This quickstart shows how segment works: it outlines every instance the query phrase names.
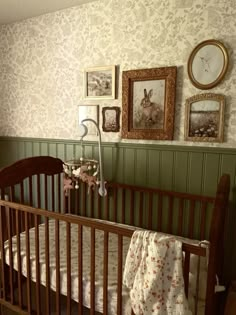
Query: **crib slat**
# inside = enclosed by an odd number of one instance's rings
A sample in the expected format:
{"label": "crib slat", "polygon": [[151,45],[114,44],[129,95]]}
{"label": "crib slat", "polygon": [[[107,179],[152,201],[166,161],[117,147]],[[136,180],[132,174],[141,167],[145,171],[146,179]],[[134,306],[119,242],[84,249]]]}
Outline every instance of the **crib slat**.
{"label": "crib slat", "polygon": [[48,184],[47,177],[45,174],[44,181],[44,195],[45,209],[49,209],[48,200]]}
{"label": "crib slat", "polygon": [[41,175],[37,174],[37,207],[40,208],[41,208],[41,187],[40,180],[40,176]]}
{"label": "crib slat", "polygon": [[194,221],[194,214],[195,204],[195,200],[191,200],[190,204],[189,217],[189,224],[188,237],[191,238],[193,237]]}
{"label": "crib slat", "polygon": [[21,272],[22,268],[21,263],[21,254],[20,256],[21,251],[20,234],[20,227],[19,212],[20,211],[16,210],[16,214],[15,218],[16,222],[15,221],[16,229],[17,247],[17,266],[18,270],[17,274],[18,280],[18,302],[21,309],[22,307],[22,279]]}
{"label": "crib slat", "polygon": [[117,222],[118,218],[117,207],[117,190],[114,191],[113,200],[113,208],[114,218],[114,222]]}
{"label": "crib slat", "polygon": [[86,187],[84,183],[82,186],[82,201],[83,199],[82,206],[82,214],[80,215],[85,216],[87,215],[87,210],[86,212],[87,206],[87,198]]}
{"label": "crib slat", "polygon": [[158,221],[157,228],[158,226],[158,231],[162,231],[162,213],[163,209],[162,211],[163,203],[163,198],[162,194],[159,194],[158,197]]}
{"label": "crib slat", "polygon": [[97,203],[98,215],[98,219],[101,219],[101,212],[102,214],[101,205],[101,196],[99,195],[97,195]]}
{"label": "crib slat", "polygon": [[82,277],[83,267],[83,245],[82,247],[83,241],[83,229],[81,225],[79,223],[78,225],[78,284],[79,292],[78,301],[79,299],[78,308],[78,314],[81,315],[83,314],[83,281]]}
{"label": "crib slat", "polygon": [[10,298],[11,304],[14,304],[14,294],[13,287],[14,289],[13,282],[13,261],[12,244],[12,223],[11,219],[12,213],[12,209],[11,209],[8,207],[6,207],[6,210],[8,214],[7,219],[8,238],[9,246],[9,275],[10,293]]}
{"label": "crib slat", "polygon": [[67,222],[66,225],[66,240],[67,262],[67,315],[71,315],[71,227],[70,223]]}
{"label": "crib slat", "polygon": [[128,224],[134,225],[134,191],[130,191],[130,223]]}
{"label": "crib slat", "polygon": [[109,220],[109,196],[106,196],[105,199],[105,220]]}
{"label": "crib slat", "polygon": [[[28,179],[28,183],[29,199],[29,203],[32,207],[33,203],[33,180],[31,175]],[[33,226],[34,219],[33,214],[29,214],[29,218],[30,218],[29,222],[30,226]],[[23,214],[22,212],[21,220],[25,219],[24,218]]]}
{"label": "crib slat", "polygon": [[46,272],[46,297],[45,310],[47,315],[50,315],[50,266],[49,246],[49,221],[48,217],[45,217],[45,254]]}
{"label": "crib slat", "polygon": [[55,176],[51,175],[51,187],[52,191],[51,195],[52,201],[52,211],[55,211],[55,195],[54,197],[55,189],[55,182],[54,177]]}
{"label": "crib slat", "polygon": [[142,226],[143,218],[143,192],[140,192],[139,197],[140,195],[139,202],[139,226]]}
{"label": "crib slat", "polygon": [[117,279],[117,313],[118,315],[122,315],[122,269],[123,251],[123,239],[121,235],[118,235],[118,262]]}
{"label": "crib slat", "polygon": [[58,174],[57,176],[58,180],[58,188],[57,192],[58,200],[58,212],[59,210],[62,214],[61,199],[61,183],[60,176],[62,175]]}
{"label": "crib slat", "polygon": [[168,216],[168,226],[167,231],[168,233],[172,233],[173,223],[173,197],[171,196],[170,195],[168,199],[169,201]]}
{"label": "crib slat", "polygon": [[31,277],[30,260],[30,247],[29,230],[29,221],[28,214],[29,213],[25,212],[25,223],[26,231],[25,229],[26,237],[26,257],[27,275],[27,301],[28,313],[31,314],[32,310],[31,292]]}
{"label": "crib slat", "polygon": [[178,235],[182,235],[183,231],[183,215],[184,201],[181,197],[179,200],[178,215]]}
{"label": "crib slat", "polygon": [[126,193],[125,189],[122,189],[122,218],[121,223],[125,223],[125,205]]}
{"label": "crib slat", "polygon": [[202,202],[200,213],[201,217],[200,226],[200,230],[201,240],[207,239],[206,238],[205,232],[206,222],[206,214],[207,202],[203,201]]}
{"label": "crib slat", "polygon": [[148,229],[152,229],[152,217],[153,215],[152,216],[153,210],[152,212],[153,202],[153,195],[154,194],[150,193],[148,195]]}
{"label": "crib slat", "polygon": [[[4,301],[6,298],[6,288],[5,269],[5,253],[4,244],[5,238],[4,240],[5,233],[4,235],[5,229],[5,224],[2,223],[5,221],[5,207],[1,206],[0,207],[0,223],[1,231],[0,229],[1,237],[0,239],[1,243],[1,275],[2,279],[1,283],[2,287],[2,292],[1,296],[3,296]],[[1,190],[1,198],[3,199],[4,197],[3,190]]]}
{"label": "crib slat", "polygon": [[108,296],[107,292],[108,284],[108,232],[105,231],[104,234],[104,244],[103,269],[103,315],[107,315],[108,313],[107,302]]}
{"label": "crib slat", "polygon": [[190,253],[189,251],[185,251],[184,268],[183,273],[185,288],[185,294],[188,299],[188,294],[189,280],[189,276],[190,260]]}
{"label": "crib slat", "polygon": [[90,314],[93,315],[95,314],[95,230],[92,226],[91,228],[91,249],[90,268]]}
{"label": "crib slat", "polygon": [[94,217],[94,192],[95,191],[91,190],[89,196],[90,194],[90,208],[91,210],[90,215],[93,219]]}
{"label": "crib slat", "polygon": [[60,250],[59,227],[59,221],[57,218],[55,221],[55,233],[56,251],[56,314],[59,315],[61,314],[60,301]]}
{"label": "crib slat", "polygon": [[35,215],[35,252],[35,256],[36,274],[36,310],[38,315],[40,315],[41,311],[40,294],[40,269],[39,258],[40,260],[39,253],[39,219],[38,215]]}
{"label": "crib slat", "polygon": [[29,195],[29,203],[32,207],[33,203],[33,185],[32,176],[31,176],[27,179],[29,179],[28,181]]}
{"label": "crib slat", "polygon": [[[23,205],[24,203],[24,186],[23,182],[20,182],[20,200]],[[22,214],[20,222],[20,230],[23,231],[25,230],[24,216]],[[10,192],[10,196],[11,194],[10,200],[14,200],[15,198],[14,191],[14,187],[11,187]]]}

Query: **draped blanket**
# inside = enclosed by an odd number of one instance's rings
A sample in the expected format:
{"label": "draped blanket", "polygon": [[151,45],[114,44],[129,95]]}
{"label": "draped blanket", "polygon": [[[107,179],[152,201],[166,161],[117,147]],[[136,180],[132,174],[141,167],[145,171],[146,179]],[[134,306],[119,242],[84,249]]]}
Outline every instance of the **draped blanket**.
{"label": "draped blanket", "polygon": [[136,315],[188,315],[192,314],[188,307],[188,303],[184,291],[184,282],[182,268],[182,243],[171,236],[149,231],[137,230],[133,234],[126,260],[123,278],[123,282],[130,290],[131,303],[133,310]]}

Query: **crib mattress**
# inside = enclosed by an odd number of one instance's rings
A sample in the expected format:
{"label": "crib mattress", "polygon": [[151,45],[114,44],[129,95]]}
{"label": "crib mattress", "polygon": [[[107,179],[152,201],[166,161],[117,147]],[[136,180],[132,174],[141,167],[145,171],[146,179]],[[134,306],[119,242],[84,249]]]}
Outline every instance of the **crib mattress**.
{"label": "crib mattress", "polygon": [[[118,236],[109,232],[108,275],[108,314],[113,315],[117,315],[117,272],[118,250]],[[96,229],[95,236],[95,307],[97,312],[103,312],[103,250],[104,232]],[[91,231],[89,227],[83,226],[83,306],[90,308],[90,269]],[[71,298],[78,303],[79,290],[78,289],[78,224],[71,224]],[[67,296],[67,275],[66,227],[66,222],[59,221],[60,253],[60,293]],[[52,290],[56,291],[56,252],[55,229],[55,220],[49,220],[49,232],[50,274],[50,286]],[[40,283],[46,287],[46,272],[45,239],[45,224],[40,224],[39,230]],[[35,256],[36,252],[35,241],[35,228],[29,230],[30,245],[31,279],[36,283],[36,265]],[[26,232],[20,233],[22,274],[27,277],[26,250]],[[121,314],[130,315],[131,306],[129,296],[129,290],[123,285],[122,293],[123,309]],[[15,235],[12,240],[13,268],[18,271],[17,256],[17,240]],[[125,259],[129,246],[130,238],[123,237],[123,267],[124,269]],[[5,251],[6,263],[9,264],[9,241],[5,241]],[[204,303],[202,302],[198,305],[200,308],[198,314],[204,314]],[[190,301],[193,298],[189,297]]]}

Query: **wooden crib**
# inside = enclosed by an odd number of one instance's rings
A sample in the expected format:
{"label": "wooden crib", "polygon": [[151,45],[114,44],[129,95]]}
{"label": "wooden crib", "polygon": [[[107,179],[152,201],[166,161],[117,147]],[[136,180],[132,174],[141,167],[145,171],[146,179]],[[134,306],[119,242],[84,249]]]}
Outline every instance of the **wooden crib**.
{"label": "wooden crib", "polygon": [[[205,315],[216,315],[216,296],[215,292],[216,274],[221,278],[222,260],[221,249],[230,187],[228,174],[221,176],[215,197],[211,197],[115,183],[107,183],[108,195],[104,198],[100,197],[96,190],[88,194],[86,184],[80,184],[79,190],[70,190],[66,196],[63,187],[63,162],[59,159],[46,156],[23,159],[0,171],[0,248],[1,266],[0,301],[2,314],[8,308],[20,314],[63,314],[65,309],[65,314],[85,314],[86,310],[91,314],[127,314],[127,306],[130,310],[128,314],[132,314],[130,302],[122,284],[122,275],[128,243],[135,229],[139,227],[183,237],[183,247],[184,257],[183,272],[186,296],[189,294],[189,276],[191,256],[208,257],[207,285],[205,300]],[[208,240],[210,244],[208,249],[194,240]],[[110,246],[112,246],[115,265],[111,266]],[[112,285],[110,289],[111,269],[112,268]],[[198,289],[199,275],[198,273],[196,286]],[[102,239],[98,248],[97,240]],[[193,312],[197,311],[197,302]],[[197,301],[198,291],[194,297]]]}

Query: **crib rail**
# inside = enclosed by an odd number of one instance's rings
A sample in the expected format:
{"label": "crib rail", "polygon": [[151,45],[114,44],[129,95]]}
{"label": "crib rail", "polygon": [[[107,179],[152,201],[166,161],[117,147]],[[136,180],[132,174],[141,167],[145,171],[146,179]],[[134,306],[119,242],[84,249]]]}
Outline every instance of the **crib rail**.
{"label": "crib rail", "polygon": [[81,184],[79,191],[71,191],[68,202],[68,209],[65,210],[70,213],[90,217],[95,217],[107,220],[144,228],[157,231],[201,240],[205,239],[209,239],[210,224],[215,198],[211,197],[156,189],[113,183],[107,183],[108,194],[104,200],[95,191],[88,195],[86,185]]}
{"label": "crib rail", "polygon": [[[77,301],[83,301],[84,293],[82,273],[83,274],[83,241],[85,227],[90,227],[90,246],[91,250],[90,267],[90,299],[89,303],[90,310],[90,314],[96,314],[96,306],[95,299],[96,295],[95,280],[96,271],[95,260],[95,236],[98,231],[103,231],[104,235],[103,242],[103,288],[102,296],[103,302],[102,309],[102,313],[110,315],[108,287],[109,239],[112,235],[117,235],[118,261],[118,266],[116,272],[117,283],[116,300],[116,304],[117,314],[122,314],[122,276],[124,257],[123,247],[124,239],[132,236],[134,230],[123,226],[107,224],[101,221],[96,221],[85,218],[60,214],[55,212],[51,212],[2,200],[0,200],[0,223],[1,231],[0,235],[1,257],[1,274],[3,275],[1,281],[1,303],[6,305],[18,311],[21,310],[28,314],[51,314],[52,306],[51,294],[49,289],[51,286],[49,243],[53,241],[50,237],[49,224],[53,223],[54,227],[55,253],[55,261],[56,267],[55,276],[56,280],[55,295],[56,314],[62,314],[61,303],[61,286],[62,277],[60,273],[61,239],[61,231],[59,227],[63,221],[65,225],[66,257],[66,293],[66,307],[68,315],[72,314],[72,282],[71,271],[73,267],[71,264],[72,247],[71,241],[71,224],[77,225],[77,234],[76,238],[78,243],[77,247],[78,255],[77,267],[78,273],[78,294]],[[189,259],[191,253],[201,256],[206,256],[206,249],[195,245],[184,243],[183,248],[186,257],[184,267],[185,288],[187,293],[188,289]],[[18,226],[20,217],[25,217],[25,229],[26,255],[24,263],[26,264],[26,274],[23,275],[22,259],[20,255],[22,243],[20,240],[21,236]],[[6,210],[9,214],[7,224],[7,229],[9,232],[8,245],[7,250],[4,242],[2,214]],[[45,249],[45,269],[40,266],[40,256],[44,253],[40,252],[40,230],[43,225]],[[32,217],[35,224],[33,231],[33,241],[35,245],[35,253],[31,253],[32,231],[30,228],[30,221]],[[34,283],[30,280],[32,277],[32,255],[35,255],[35,270]],[[41,281],[45,272],[44,287],[45,303],[43,301]],[[77,314],[83,314],[83,303],[78,303],[77,308]],[[10,237],[14,228],[16,232],[15,239]],[[23,291],[26,290],[26,300],[23,299]],[[16,273],[15,268],[21,272]],[[45,304],[45,309],[41,307]],[[39,226],[42,222],[45,224]],[[35,296],[31,295],[33,291]]]}

